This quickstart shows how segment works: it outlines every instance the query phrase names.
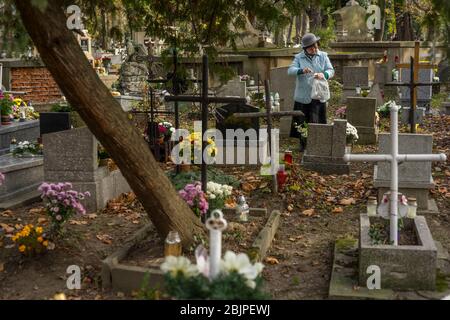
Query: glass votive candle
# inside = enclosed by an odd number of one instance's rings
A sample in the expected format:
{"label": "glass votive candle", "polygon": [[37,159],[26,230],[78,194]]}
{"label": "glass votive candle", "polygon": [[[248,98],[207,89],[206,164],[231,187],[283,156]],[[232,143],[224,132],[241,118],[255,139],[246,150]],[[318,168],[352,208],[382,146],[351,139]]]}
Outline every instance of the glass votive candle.
{"label": "glass votive candle", "polygon": [[409,198],[408,199],[408,208],[407,217],[411,219],[413,219],[416,217],[417,209],[417,202],[416,198],[411,197]]}
{"label": "glass votive candle", "polygon": [[288,150],[286,150],[284,154],[284,162],[287,164],[292,165],[293,161],[293,158],[292,151]]}
{"label": "glass votive candle", "polygon": [[377,210],[377,201],[376,197],[369,197],[367,204],[367,214],[369,217],[372,216],[376,216]]}

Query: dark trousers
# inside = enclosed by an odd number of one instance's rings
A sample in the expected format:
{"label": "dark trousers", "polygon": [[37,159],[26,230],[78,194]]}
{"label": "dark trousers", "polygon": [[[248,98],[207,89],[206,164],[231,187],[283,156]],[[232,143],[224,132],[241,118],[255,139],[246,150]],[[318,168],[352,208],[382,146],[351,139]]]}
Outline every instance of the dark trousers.
{"label": "dark trousers", "polygon": [[294,108],[295,111],[302,111],[305,116],[294,116],[292,121],[291,128],[290,136],[293,137],[300,138],[300,134],[295,127],[295,123],[298,125],[305,123],[303,122],[310,123],[318,123],[325,124],[327,123],[326,110],[326,102],[323,103],[318,100],[313,100],[308,104],[303,104],[299,102],[295,101]]}

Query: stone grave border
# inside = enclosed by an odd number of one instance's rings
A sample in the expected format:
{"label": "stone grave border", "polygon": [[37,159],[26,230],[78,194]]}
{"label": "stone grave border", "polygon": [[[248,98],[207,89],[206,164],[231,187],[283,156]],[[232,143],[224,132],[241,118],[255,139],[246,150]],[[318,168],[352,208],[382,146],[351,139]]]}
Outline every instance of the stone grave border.
{"label": "stone grave border", "polygon": [[[123,246],[118,249],[102,261],[102,266],[101,275],[103,288],[109,288],[115,291],[129,294],[142,288],[145,278],[148,277],[148,284],[153,287],[157,286],[162,289],[164,281],[164,273],[158,268],[147,268],[122,264],[121,262],[139,242],[145,239],[149,233],[154,231],[150,224],[139,229],[133,236],[124,241]],[[251,248],[248,253],[251,259],[259,261],[263,260],[270,246],[278,228],[281,213],[277,210],[273,210],[262,229],[254,241]],[[267,217],[267,209],[255,208],[250,208],[250,216]],[[235,214],[235,209],[224,209],[223,211],[225,216]]]}

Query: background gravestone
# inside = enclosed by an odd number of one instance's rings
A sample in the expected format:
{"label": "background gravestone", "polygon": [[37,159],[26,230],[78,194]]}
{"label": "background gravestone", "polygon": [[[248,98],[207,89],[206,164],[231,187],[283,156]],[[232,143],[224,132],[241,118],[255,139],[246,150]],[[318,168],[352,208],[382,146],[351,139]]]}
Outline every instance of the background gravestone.
{"label": "background gravestone", "polygon": [[357,1],[351,0],[346,3],[346,6],[332,13],[332,15],[336,22],[335,28],[335,32],[337,36],[337,41],[368,41],[372,40],[368,32],[366,21],[366,9],[360,6]]}
{"label": "background gravestone", "polygon": [[[434,200],[428,198],[429,190],[434,188],[434,182],[431,173],[431,162],[405,162],[398,166],[399,180],[399,191],[409,197],[417,197],[418,209],[425,212],[430,211],[438,211]],[[432,154],[432,135],[424,134],[399,134],[399,154]],[[390,186],[390,163],[380,162],[374,168],[374,187],[378,189],[378,197],[380,201],[383,194],[389,190]],[[391,147],[390,134],[384,133],[379,135],[379,154],[390,154]]]}
{"label": "background gravestone", "polygon": [[[420,107],[424,107],[430,103],[432,95],[432,86],[418,86],[417,89],[417,105]],[[423,83],[432,83],[434,75],[433,69],[419,69],[419,73],[418,82]],[[402,95],[400,102],[403,107],[410,107],[410,89],[407,87],[400,87],[400,91]],[[401,75],[401,82],[405,82],[410,83],[410,70],[402,67],[400,77]]]}
{"label": "background gravestone", "polygon": [[[257,152],[259,132],[259,118],[238,118],[233,116],[234,113],[248,113],[259,112],[259,109],[253,106],[245,104],[238,104],[232,103],[223,106],[216,109],[216,129],[222,133],[223,140],[216,139],[216,144],[218,148],[218,153],[224,156],[224,160],[227,155],[223,148],[227,146],[234,146],[234,164],[238,164],[238,155],[244,155],[245,160],[245,164],[259,164],[259,157],[257,157],[257,163],[250,163],[250,152]],[[246,138],[245,141],[239,141],[236,139],[230,140],[230,137],[226,137],[226,130],[229,129],[236,130],[241,129],[245,132],[249,129],[254,129],[256,132],[256,137],[252,138]],[[230,162],[228,165],[232,165]]]}
{"label": "background gravestone", "polygon": [[375,144],[377,141],[378,132],[378,128],[376,124],[375,114],[376,110],[377,99],[373,98],[363,97],[348,97],[347,99],[346,120],[351,124],[357,129],[359,138],[355,143],[363,145],[368,144]]}
{"label": "background gravestone", "polygon": [[368,79],[369,75],[368,74],[368,67],[362,66],[343,66],[343,74],[342,78],[343,82],[343,103],[347,102],[347,97],[356,95],[356,87],[359,86],[365,90],[369,90]]}
{"label": "background gravestone", "polygon": [[346,145],[346,120],[335,119],[333,124],[320,124],[310,123],[308,126],[308,130],[307,147],[302,159],[302,164],[305,168],[325,174],[348,174],[350,167],[348,163],[344,162],[343,157],[345,153]]}
{"label": "background gravestone", "polygon": [[88,212],[92,212],[100,210],[104,208],[109,200],[118,196],[122,193],[132,191],[119,170],[110,171],[106,166],[99,167],[98,158],[98,141],[92,134],[87,127],[80,128],[53,133],[43,135],[44,153],[44,168],[45,180],[48,182],[72,182],[74,190],[83,191],[89,191],[92,197],[87,197],[83,202]]}
{"label": "background gravestone", "polygon": [[[287,71],[289,67],[282,67],[278,68],[270,69],[270,82],[272,92],[278,92],[280,97],[280,111],[294,111],[294,96],[296,81],[296,77],[292,76],[288,76]],[[285,117],[280,117],[280,138],[285,138],[289,137],[291,129],[292,116],[287,116]]]}
{"label": "background gravestone", "polygon": [[235,97],[246,98],[247,96],[246,82],[245,81],[241,81],[239,75],[228,82],[217,90],[217,94],[218,96],[229,97]]}

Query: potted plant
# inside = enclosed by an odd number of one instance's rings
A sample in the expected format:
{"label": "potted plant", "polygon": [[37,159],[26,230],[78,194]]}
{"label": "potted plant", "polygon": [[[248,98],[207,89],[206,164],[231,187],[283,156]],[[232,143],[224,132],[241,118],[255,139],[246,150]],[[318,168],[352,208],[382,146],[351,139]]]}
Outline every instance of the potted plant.
{"label": "potted plant", "polygon": [[11,115],[13,111],[13,106],[15,105],[13,96],[7,93],[2,93],[4,92],[0,91],[0,105],[1,121],[2,125],[7,125],[11,124]]}

